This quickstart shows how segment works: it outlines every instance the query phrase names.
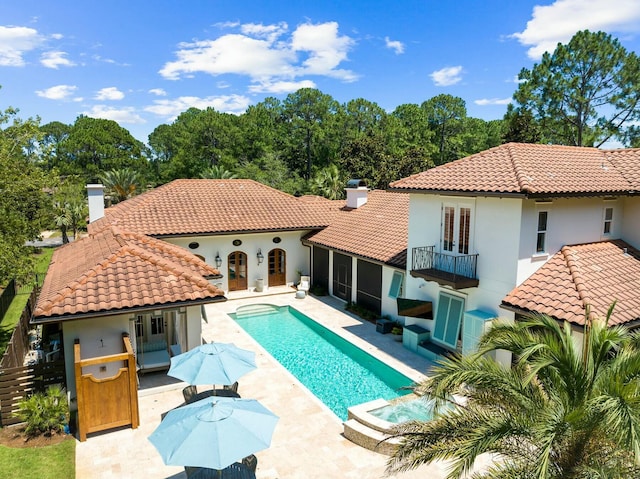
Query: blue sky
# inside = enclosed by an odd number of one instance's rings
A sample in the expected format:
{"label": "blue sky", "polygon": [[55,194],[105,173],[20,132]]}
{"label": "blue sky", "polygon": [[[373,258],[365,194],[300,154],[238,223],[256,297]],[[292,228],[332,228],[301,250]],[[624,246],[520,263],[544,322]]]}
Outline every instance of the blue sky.
{"label": "blue sky", "polygon": [[72,124],[79,114],[115,120],[143,142],[159,124],[170,123],[188,107],[212,107],[221,112],[239,113],[270,95],[281,99],[301,87],[317,88],[342,103],[359,97],[374,102],[389,112],[403,103],[419,103],[444,92],[465,99],[468,115],[488,120],[501,118],[517,85],[515,79],[522,67],[531,68],[545,50],[553,51],[557,42],[567,42],[576,31],[586,29],[610,32],[630,51],[640,52],[640,0],[504,0],[288,1],[121,0],[83,1],[0,0],[0,107],[19,107],[21,118],[40,116],[42,123],[57,121]]}

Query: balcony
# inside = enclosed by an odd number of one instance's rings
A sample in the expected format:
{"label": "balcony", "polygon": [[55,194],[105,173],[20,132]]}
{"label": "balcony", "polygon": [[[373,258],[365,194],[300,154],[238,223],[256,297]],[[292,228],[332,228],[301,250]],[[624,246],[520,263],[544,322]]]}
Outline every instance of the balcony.
{"label": "balcony", "polygon": [[467,288],[476,287],[480,284],[477,275],[477,254],[467,255],[457,255],[438,253],[434,251],[434,246],[412,248],[412,267],[410,272],[411,276],[424,279],[428,281],[434,281],[442,285],[447,285],[452,287],[457,290]]}

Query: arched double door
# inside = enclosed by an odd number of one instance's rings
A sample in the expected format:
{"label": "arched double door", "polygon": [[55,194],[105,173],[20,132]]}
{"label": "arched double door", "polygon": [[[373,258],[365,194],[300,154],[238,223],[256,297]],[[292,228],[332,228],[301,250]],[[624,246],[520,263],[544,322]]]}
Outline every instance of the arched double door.
{"label": "arched double door", "polygon": [[277,248],[268,252],[268,285],[273,286],[286,285],[286,254],[284,250]]}
{"label": "arched double door", "polygon": [[247,277],[247,256],[244,252],[238,251],[234,251],[228,255],[228,287],[230,291],[245,290],[248,288]]}

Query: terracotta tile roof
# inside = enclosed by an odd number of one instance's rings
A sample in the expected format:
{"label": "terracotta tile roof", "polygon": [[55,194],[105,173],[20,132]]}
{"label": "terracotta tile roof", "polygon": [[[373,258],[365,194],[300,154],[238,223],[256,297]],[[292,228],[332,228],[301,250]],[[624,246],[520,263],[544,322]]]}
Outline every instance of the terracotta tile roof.
{"label": "terracotta tile roof", "polygon": [[585,324],[585,306],[590,304],[590,311],[595,317],[604,318],[611,303],[617,301],[610,324],[623,324],[640,319],[640,252],[621,240],[615,240],[571,246],[565,246],[531,276],[507,295],[501,303],[508,308],[545,314],[580,325]]}
{"label": "terracotta tile roof", "polygon": [[342,251],[385,263],[394,266],[405,268],[408,232],[408,212],[409,200],[408,195],[379,190],[369,191],[367,203],[356,209],[343,208],[336,216],[330,226],[319,232],[311,234],[305,239],[310,243]]}
{"label": "terracotta tile roof", "polygon": [[123,202],[105,210],[105,217],[89,225],[89,231],[94,232],[108,225],[116,225],[125,230],[156,236],[163,236],[228,233],[233,232],[313,229],[326,226],[336,208],[332,202],[319,200],[311,201],[300,199],[252,180],[241,179],[223,180],[197,179],[179,179]]}
{"label": "terracotta tile roof", "polygon": [[54,254],[34,314],[35,322],[56,319],[67,319],[74,316],[144,307],[151,307],[176,303],[224,300],[224,292],[213,285],[206,279],[220,277],[219,271],[211,267],[191,253],[177,246],[139,234],[124,232],[116,227],[110,227],[57,249]]}
{"label": "terracotta tile roof", "polygon": [[462,192],[507,195],[513,194],[539,196],[552,195],[607,194],[625,194],[631,190],[640,191],[640,149],[613,150],[609,151],[594,148],[551,145],[508,143],[459,160],[448,163],[391,183],[390,189],[395,190],[435,192]]}

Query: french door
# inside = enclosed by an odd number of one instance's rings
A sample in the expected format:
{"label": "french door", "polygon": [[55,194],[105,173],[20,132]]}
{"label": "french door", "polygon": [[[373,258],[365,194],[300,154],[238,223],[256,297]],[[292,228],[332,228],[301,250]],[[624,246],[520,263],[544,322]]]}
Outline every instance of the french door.
{"label": "french door", "polygon": [[230,291],[242,290],[246,290],[248,286],[247,283],[247,255],[240,251],[235,251],[228,255],[228,286]]}
{"label": "french door", "polygon": [[470,205],[466,205],[445,203],[442,209],[442,225],[441,238],[442,252],[455,255],[465,255],[470,254],[471,248],[471,221],[472,209]]}
{"label": "french door", "polygon": [[280,249],[274,249],[268,252],[268,285],[273,286],[286,285],[286,254],[284,250]]}

